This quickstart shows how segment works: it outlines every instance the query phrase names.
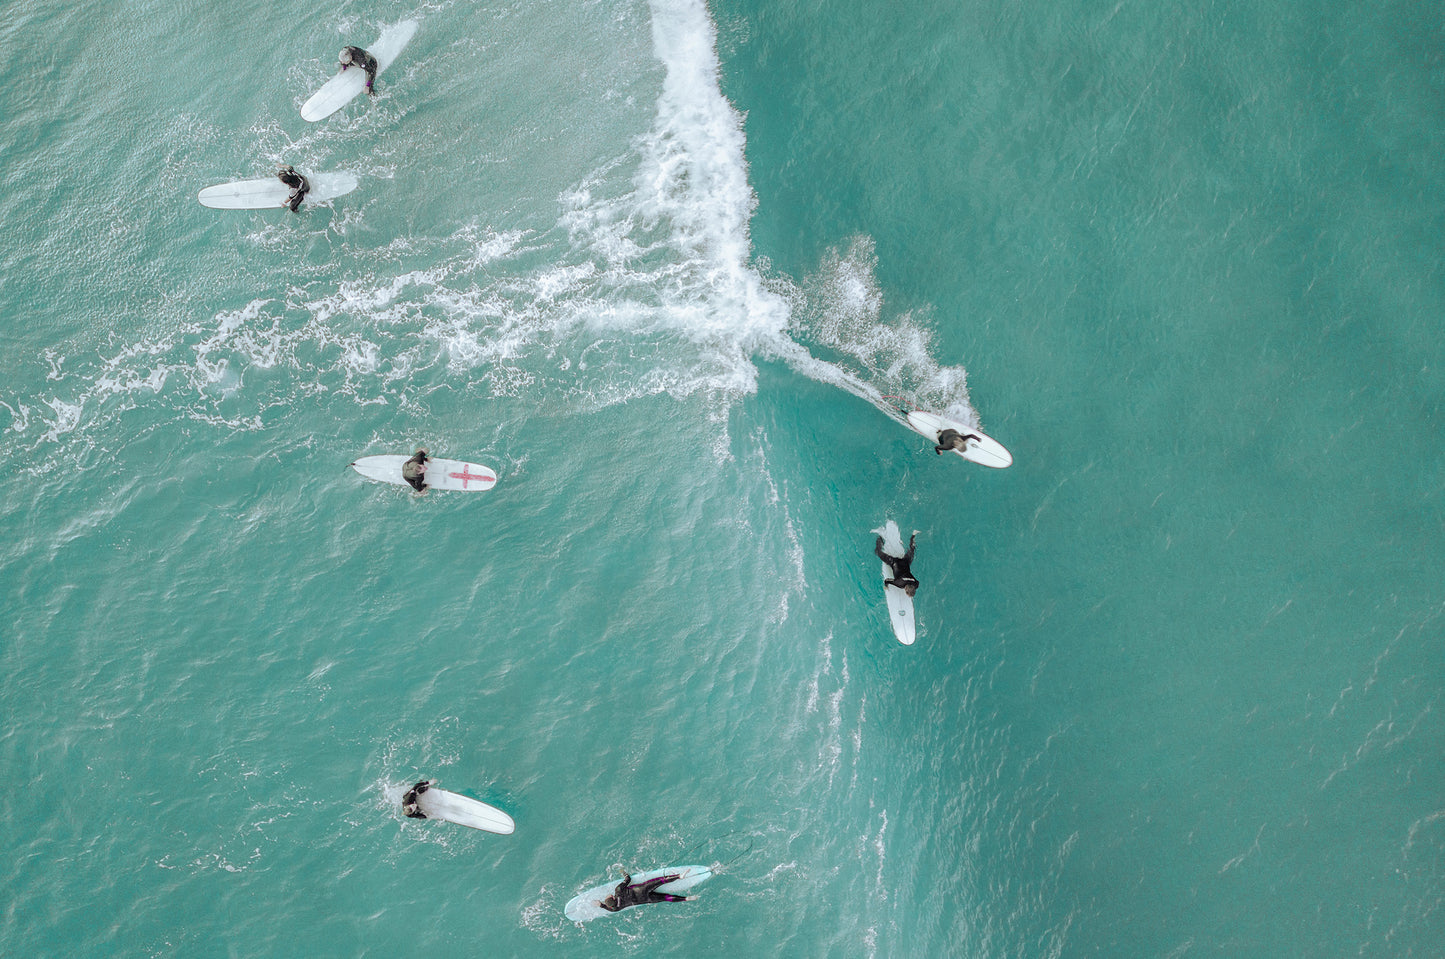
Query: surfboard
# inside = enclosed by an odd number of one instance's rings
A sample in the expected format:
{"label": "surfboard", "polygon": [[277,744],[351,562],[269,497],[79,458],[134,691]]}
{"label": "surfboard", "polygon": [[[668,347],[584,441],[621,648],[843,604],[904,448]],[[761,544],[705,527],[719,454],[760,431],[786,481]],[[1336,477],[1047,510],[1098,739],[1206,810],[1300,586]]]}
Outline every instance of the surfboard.
{"label": "surfboard", "polygon": [[[904,590],[892,585],[885,585],[884,590],[892,628],[898,641],[906,646],[915,643],[916,627],[912,599]],[[884,538],[883,552],[895,557],[903,557],[906,552],[899,529],[894,521],[888,520],[884,528],[872,531]],[[881,563],[884,581],[892,578],[892,571],[887,563]]]}
{"label": "surfboard", "polygon": [[967,449],[951,451],[966,459],[991,468],[1007,468],[1013,461],[1011,453],[998,442],[975,429],[926,411],[912,411],[907,416],[910,427],[936,444],[942,430],[951,428],[962,434],[974,436],[967,441]]}
{"label": "surfboard", "polygon": [[[202,205],[217,209],[242,209],[249,210],[285,207],[293,190],[274,176],[270,178],[240,181],[207,187],[198,192],[198,200]],[[332,172],[307,175],[311,188],[303,200],[302,208],[342,196],[356,189],[359,181],[352,173]]]}
{"label": "surfboard", "polygon": [[[487,491],[495,485],[497,478],[495,472],[483,465],[448,459],[429,457],[425,465],[424,478],[428,488],[452,491]],[[406,486],[410,485],[402,476],[402,466],[411,456],[390,454],[363,457],[349,465],[361,475],[373,480]]]}
{"label": "surfboard", "polygon": [[[313,94],[301,107],[302,118],[313,123],[331,115],[365,91],[366,71],[357,67],[351,67],[339,72]],[[365,49],[376,58],[378,77],[387,69],[413,37],[419,26],[416,20],[406,20],[397,24],[384,28],[376,42]]]}
{"label": "surfboard", "polygon": [[417,805],[428,819],[437,819],[497,834],[508,835],[515,831],[515,822],[509,815],[493,806],[437,787],[432,786],[417,796]]}
{"label": "surfboard", "polygon": [[[635,884],[666,875],[679,875],[679,879],[658,887],[659,892],[681,895],[687,890],[703,882],[713,875],[707,866],[691,865],[656,869],[641,873],[633,874],[631,881]],[[604,916],[614,914],[600,907],[600,901],[613,893],[620,878],[591,888],[577,895],[566,904],[564,911],[568,919],[580,923]]]}

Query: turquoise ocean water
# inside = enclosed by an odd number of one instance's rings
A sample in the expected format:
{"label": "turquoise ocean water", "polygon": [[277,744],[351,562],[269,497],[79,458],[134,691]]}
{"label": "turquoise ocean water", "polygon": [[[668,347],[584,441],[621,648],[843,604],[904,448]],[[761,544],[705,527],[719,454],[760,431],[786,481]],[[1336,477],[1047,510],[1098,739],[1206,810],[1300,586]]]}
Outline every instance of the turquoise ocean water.
{"label": "turquoise ocean water", "polygon": [[[1016,3],[616,2],[71,3],[28,0],[0,4],[0,437],[0,555],[4,954],[52,956],[506,955],[1113,957],[1439,956],[1445,937],[1445,720],[1442,697],[1445,346],[1445,29],[1437,5],[1393,2]],[[267,174],[280,162],[359,175],[355,194],[303,213],[210,211],[193,200],[201,186]],[[308,125],[297,108],[330,72],[337,50],[408,16],[421,28],[370,102]],[[568,897],[610,876],[685,861],[718,866],[697,900],[574,925],[561,915]],[[350,460],[420,446],[497,470],[492,493],[421,495],[362,481]],[[869,532],[889,518],[919,532],[916,646],[891,639]],[[1004,442],[1016,464],[999,472],[940,457],[896,420],[897,403],[952,412]],[[508,838],[402,817],[400,793],[423,776],[501,807],[518,821]]]}

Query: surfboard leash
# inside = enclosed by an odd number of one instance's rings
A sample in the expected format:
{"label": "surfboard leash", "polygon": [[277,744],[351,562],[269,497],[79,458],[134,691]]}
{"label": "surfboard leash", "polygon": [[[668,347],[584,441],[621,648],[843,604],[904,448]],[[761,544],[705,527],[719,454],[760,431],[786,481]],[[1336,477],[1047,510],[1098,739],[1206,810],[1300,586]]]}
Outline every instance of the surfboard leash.
{"label": "surfboard leash", "polygon": [[906,415],[914,410],[918,409],[917,405],[912,405],[908,398],[902,396],[885,394],[880,398],[911,405],[911,409],[907,406],[897,406],[900,412]]}

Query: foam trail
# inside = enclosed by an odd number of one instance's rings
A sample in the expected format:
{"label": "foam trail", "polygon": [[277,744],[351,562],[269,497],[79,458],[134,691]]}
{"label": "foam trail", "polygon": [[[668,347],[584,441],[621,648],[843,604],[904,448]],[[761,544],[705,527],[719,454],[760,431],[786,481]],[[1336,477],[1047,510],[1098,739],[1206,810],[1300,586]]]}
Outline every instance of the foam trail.
{"label": "foam trail", "polygon": [[836,365],[815,357],[804,347],[783,335],[775,341],[766,344],[765,355],[770,354],[785,362],[790,368],[814,380],[836,386],[868,402],[890,418],[904,426],[908,425],[906,417],[880,390],[861,378]]}
{"label": "foam trail", "polygon": [[654,49],[667,71],[654,137],[644,149],[645,160],[637,178],[639,207],[650,218],[665,214],[672,220],[687,258],[702,265],[711,322],[723,321],[737,346],[753,354],[780,359],[797,373],[839,387],[869,403],[905,427],[907,418],[868,379],[816,356],[786,333],[794,312],[815,303],[816,321],[805,325],[825,345],[854,356],[866,368],[905,389],[901,376],[911,367],[923,375],[925,391],[954,417],[976,426],[978,418],[967,401],[963,376],[943,373],[927,352],[927,335],[913,328],[896,331],[878,322],[882,299],[872,278],[873,252],[870,240],[856,241],[846,255],[836,255],[824,264],[823,278],[786,298],[771,292],[750,265],[749,222],[757,201],[748,183],[741,117],[721,93],[714,27],[701,0],[652,0]]}

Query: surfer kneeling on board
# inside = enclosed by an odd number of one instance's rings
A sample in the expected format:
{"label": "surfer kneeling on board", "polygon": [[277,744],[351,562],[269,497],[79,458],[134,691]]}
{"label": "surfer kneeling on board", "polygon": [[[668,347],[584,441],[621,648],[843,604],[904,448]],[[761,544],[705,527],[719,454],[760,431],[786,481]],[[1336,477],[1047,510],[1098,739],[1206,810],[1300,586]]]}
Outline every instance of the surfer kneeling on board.
{"label": "surfer kneeling on board", "polygon": [[350,67],[355,66],[363,68],[367,75],[365,88],[368,95],[375,96],[373,87],[377,73],[378,65],[377,59],[366,50],[356,46],[346,46],[339,54],[340,72],[344,72]]}
{"label": "surfer kneeling on board", "polygon": [[885,586],[894,586],[901,589],[910,597],[914,596],[920,582],[911,574],[911,562],[915,554],[917,530],[910,537],[908,549],[901,558],[890,555],[884,551],[884,541],[881,536],[876,539],[875,553],[891,570],[892,578],[885,580]]}
{"label": "surfer kneeling on board", "polygon": [[291,165],[287,164],[280,167],[277,174],[278,178],[293,191],[287,200],[287,205],[292,212],[297,212],[302,201],[310,189],[309,181],[303,176],[296,172]]}
{"label": "surfer kneeling on board", "polygon": [[980,437],[972,433],[960,433],[953,429],[949,428],[944,430],[939,434],[935,450],[936,454],[940,455],[946,450],[956,450],[961,452],[966,450],[968,440],[982,441]]}
{"label": "surfer kneeling on board", "polygon": [[426,463],[428,456],[427,452],[424,448],[417,450],[415,454],[402,465],[402,478],[411,485],[417,492],[424,492],[427,488],[424,478]]}
{"label": "surfer kneeling on board", "polygon": [[598,905],[605,910],[615,912],[631,906],[654,903],[686,901],[686,897],[658,892],[660,886],[681,879],[681,874],[670,875],[654,878],[638,884],[633,884],[631,874],[624,874],[623,880],[616,886],[613,894],[600,901]]}
{"label": "surfer kneeling on board", "polygon": [[423,819],[428,818],[421,810],[417,800],[419,795],[428,790],[433,781],[422,781],[415,784],[403,797],[403,811],[407,817]]}

